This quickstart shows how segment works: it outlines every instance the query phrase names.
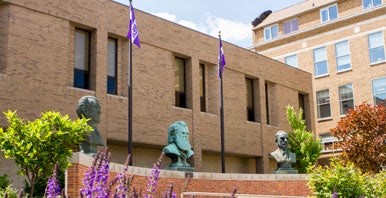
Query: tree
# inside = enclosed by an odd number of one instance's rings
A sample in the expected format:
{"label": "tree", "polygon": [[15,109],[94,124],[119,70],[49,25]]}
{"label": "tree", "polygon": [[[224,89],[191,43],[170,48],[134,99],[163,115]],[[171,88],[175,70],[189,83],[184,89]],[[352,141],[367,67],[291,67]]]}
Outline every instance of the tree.
{"label": "tree", "polygon": [[87,119],[83,118],[72,122],[67,115],[62,117],[60,113],[50,111],[42,113],[42,117],[32,122],[19,118],[15,111],[9,111],[4,113],[9,123],[8,127],[5,131],[0,127],[0,149],[6,158],[13,158],[15,162],[20,168],[19,174],[27,177],[27,180],[31,187],[30,197],[32,197],[35,183],[39,178],[48,176],[51,174],[56,162],[59,162],[59,167],[63,170],[69,166],[68,158],[72,156],[72,152],[92,129],[87,123]]}
{"label": "tree", "polygon": [[365,103],[363,103],[355,107],[355,109],[349,110],[345,117],[340,120],[335,128],[331,129],[330,132],[337,138],[341,140],[338,145],[343,151],[341,156],[343,160],[352,162],[364,172],[370,172],[375,173],[381,170],[381,165],[386,165],[386,145],[385,141],[386,137],[386,106],[382,104],[375,106]]}
{"label": "tree", "polygon": [[320,144],[320,140],[315,138],[312,132],[306,131],[306,126],[305,121],[302,117],[304,111],[300,108],[297,115],[293,106],[287,106],[287,118],[292,129],[289,133],[289,141],[290,151],[296,154],[296,163],[294,167],[301,173],[306,173],[309,166],[314,165],[319,157],[322,148]]}

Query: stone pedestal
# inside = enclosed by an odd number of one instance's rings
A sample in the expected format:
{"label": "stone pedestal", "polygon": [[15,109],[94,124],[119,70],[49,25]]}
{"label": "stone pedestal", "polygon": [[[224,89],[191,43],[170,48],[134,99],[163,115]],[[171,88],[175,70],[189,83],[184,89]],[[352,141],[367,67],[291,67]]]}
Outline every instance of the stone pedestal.
{"label": "stone pedestal", "polygon": [[165,170],[179,171],[190,172],[194,172],[194,167],[166,167]]}
{"label": "stone pedestal", "polygon": [[298,174],[298,170],[297,170],[290,168],[287,169],[283,168],[278,168],[280,169],[276,169],[273,173],[274,174]]}

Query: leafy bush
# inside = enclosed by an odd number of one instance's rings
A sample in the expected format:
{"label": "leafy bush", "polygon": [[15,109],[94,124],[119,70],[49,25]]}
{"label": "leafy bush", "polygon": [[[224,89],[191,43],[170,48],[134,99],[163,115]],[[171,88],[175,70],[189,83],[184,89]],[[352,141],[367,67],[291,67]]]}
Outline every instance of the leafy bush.
{"label": "leafy bush", "polygon": [[17,198],[27,198],[28,196],[28,194],[25,194],[25,195],[21,192],[20,194],[16,189],[12,188],[10,185],[3,189],[0,189],[0,197]]}
{"label": "leafy bush", "polygon": [[293,106],[287,106],[287,118],[292,129],[289,133],[289,141],[290,151],[296,154],[296,164],[294,164],[294,168],[298,170],[300,174],[301,173],[306,173],[308,167],[314,165],[319,157],[321,153],[322,148],[320,144],[320,140],[315,138],[312,132],[307,132],[305,121],[302,117],[304,111],[300,108],[298,115],[295,111]]}
{"label": "leafy bush", "polygon": [[51,173],[57,161],[63,170],[69,166],[68,158],[72,157],[73,149],[78,147],[79,143],[84,140],[84,137],[93,129],[87,123],[85,118],[74,121],[70,120],[68,115],[64,116],[57,112],[50,111],[42,113],[42,117],[32,122],[19,118],[15,111],[9,111],[4,113],[8,121],[9,125],[5,132],[1,127],[0,130],[0,149],[6,158],[13,158],[15,162],[20,168],[19,174],[27,177],[27,181],[31,187],[31,196],[33,195],[34,185],[40,177],[48,177]]}
{"label": "leafy bush", "polygon": [[364,172],[369,172],[376,173],[380,171],[382,164],[386,164],[386,145],[384,142],[386,138],[386,105],[381,104],[376,106],[364,103],[355,107],[355,109],[351,110],[339,121],[337,126],[329,131],[336,137],[341,140],[338,146],[344,150],[341,156],[343,160],[353,162],[355,166],[359,168]]}
{"label": "leafy bush", "polygon": [[358,197],[362,196],[369,197],[386,197],[386,186],[385,182],[386,176],[385,170],[375,175],[363,174],[360,169],[356,168],[351,162],[345,165],[342,162],[335,159],[332,159],[329,167],[313,167],[309,169],[308,179],[309,179],[308,185],[311,190],[315,196],[323,198],[324,197],[331,197],[335,189],[339,197]]}
{"label": "leafy bush", "polygon": [[4,174],[0,176],[0,190],[3,189],[4,189],[10,185],[10,181],[7,174],[5,172]]}

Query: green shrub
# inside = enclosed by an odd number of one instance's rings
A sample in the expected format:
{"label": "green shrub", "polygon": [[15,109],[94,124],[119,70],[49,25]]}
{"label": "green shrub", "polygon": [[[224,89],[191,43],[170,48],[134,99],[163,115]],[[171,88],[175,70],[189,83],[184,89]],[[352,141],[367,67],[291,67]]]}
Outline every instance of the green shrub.
{"label": "green shrub", "polygon": [[0,197],[2,197],[2,198],[7,196],[8,198],[27,198],[28,196],[28,194],[22,195],[21,197],[18,195],[18,191],[10,186],[9,184],[6,188],[2,189],[0,189]]}
{"label": "green shrub", "polygon": [[333,158],[329,167],[314,167],[309,169],[308,179],[309,179],[308,185],[311,190],[315,196],[320,197],[332,197],[333,192],[335,187],[337,192],[340,197],[358,197],[362,196],[369,197],[384,197],[386,194],[385,171],[379,173],[375,175],[364,174],[357,168],[351,163],[345,165],[341,162]]}
{"label": "green shrub", "polygon": [[10,184],[10,181],[8,176],[5,172],[4,174],[0,176],[0,190],[6,189],[6,186],[7,188]]}

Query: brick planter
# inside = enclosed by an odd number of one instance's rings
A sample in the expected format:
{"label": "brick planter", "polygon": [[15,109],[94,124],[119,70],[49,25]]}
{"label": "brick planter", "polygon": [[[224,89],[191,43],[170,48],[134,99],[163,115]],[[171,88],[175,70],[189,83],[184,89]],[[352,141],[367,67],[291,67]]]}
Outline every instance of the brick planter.
{"label": "brick planter", "polygon": [[[184,197],[191,197],[192,194],[196,193],[195,197],[200,197],[201,192],[207,192],[208,196],[216,196],[215,192],[219,196],[223,193],[231,193],[234,188],[237,188],[237,194],[243,194],[239,197],[259,197],[254,195],[272,196],[277,197],[283,196],[290,197],[306,197],[312,194],[307,185],[306,175],[300,174],[231,174],[194,172],[188,173],[176,171],[161,170],[160,177],[157,187],[157,191],[160,197],[172,182],[174,186],[174,191],[177,195],[181,195],[185,184],[187,175],[191,176],[190,182]],[[79,192],[82,187],[82,183],[83,177],[88,168],[91,164],[93,159],[87,155],[79,153],[75,153],[72,160],[72,166],[66,172],[66,192],[72,197],[80,197]],[[128,174],[135,175],[131,188],[135,188],[138,192],[141,188],[144,194],[147,183],[147,178],[151,173],[151,169],[147,168],[133,167],[129,167]],[[123,170],[123,165],[120,164],[110,163],[110,178],[114,177]]]}

